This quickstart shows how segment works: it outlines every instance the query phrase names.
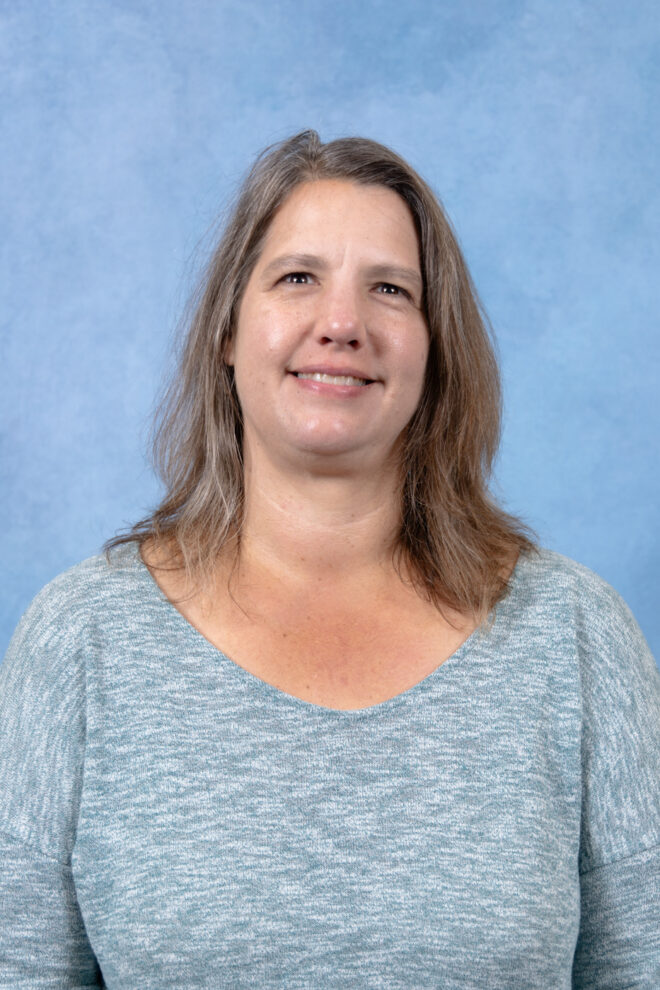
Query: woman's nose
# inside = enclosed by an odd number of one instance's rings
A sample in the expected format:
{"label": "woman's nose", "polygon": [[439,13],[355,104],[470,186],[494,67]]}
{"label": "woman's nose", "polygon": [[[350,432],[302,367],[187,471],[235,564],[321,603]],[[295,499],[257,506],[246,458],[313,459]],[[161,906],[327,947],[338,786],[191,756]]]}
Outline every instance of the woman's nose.
{"label": "woman's nose", "polygon": [[340,289],[329,293],[322,304],[319,323],[320,338],[322,343],[335,343],[356,348],[362,345],[365,335],[365,329],[359,301],[354,291],[347,289]]}

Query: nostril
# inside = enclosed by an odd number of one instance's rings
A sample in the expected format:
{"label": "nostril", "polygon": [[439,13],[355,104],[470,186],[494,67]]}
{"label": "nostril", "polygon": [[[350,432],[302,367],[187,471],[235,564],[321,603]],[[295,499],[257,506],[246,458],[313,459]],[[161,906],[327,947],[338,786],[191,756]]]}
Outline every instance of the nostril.
{"label": "nostril", "polygon": [[[360,341],[354,338],[347,341],[345,345],[353,349],[358,349],[361,345]],[[322,345],[337,343],[336,338],[324,336],[319,340]]]}

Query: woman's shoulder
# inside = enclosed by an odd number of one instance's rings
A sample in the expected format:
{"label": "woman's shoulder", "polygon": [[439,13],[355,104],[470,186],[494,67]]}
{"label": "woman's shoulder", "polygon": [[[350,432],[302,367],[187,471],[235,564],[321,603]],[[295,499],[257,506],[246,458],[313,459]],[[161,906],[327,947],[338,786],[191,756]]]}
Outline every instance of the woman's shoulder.
{"label": "woman's shoulder", "polygon": [[44,586],[27,607],[14,634],[13,641],[20,640],[43,646],[78,635],[81,630],[97,623],[100,617],[106,618],[124,609],[138,598],[147,594],[153,584],[141,561],[137,544],[130,543],[90,557],[59,574]]}
{"label": "woman's shoulder", "polygon": [[614,671],[627,662],[642,663],[655,676],[656,666],[642,632],[628,604],[611,584],[585,565],[549,549],[541,549],[520,558],[510,583],[509,606],[515,616],[523,617],[527,626],[560,645],[571,643],[587,666],[595,664],[604,669],[611,664]]}
{"label": "woman's shoulder", "polygon": [[98,596],[108,597],[134,588],[141,583],[145,569],[141,559],[137,542],[129,542],[85,559],[62,572],[48,582],[35,598],[33,604],[38,603],[44,605],[51,603],[88,606],[96,601]]}
{"label": "woman's shoulder", "polygon": [[593,570],[579,562],[548,548],[539,548],[520,557],[510,584],[528,599],[547,603],[549,607],[561,600],[576,607],[599,610],[604,607],[616,610],[627,607],[623,599],[614,587]]}

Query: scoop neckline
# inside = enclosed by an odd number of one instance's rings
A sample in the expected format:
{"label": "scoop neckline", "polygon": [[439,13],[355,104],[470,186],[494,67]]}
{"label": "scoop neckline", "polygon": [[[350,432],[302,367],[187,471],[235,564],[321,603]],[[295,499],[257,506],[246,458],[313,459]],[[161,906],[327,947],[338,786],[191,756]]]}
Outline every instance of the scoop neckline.
{"label": "scoop neckline", "polygon": [[341,709],[315,703],[289,693],[262,679],[239,664],[213,643],[188,621],[170,600],[154,578],[142,557],[139,544],[135,541],[120,548],[130,554],[133,566],[147,588],[195,646],[202,649],[216,660],[221,660],[232,674],[252,690],[269,698],[278,704],[315,714],[345,718],[367,717],[371,715],[388,712],[414,702],[415,695],[430,691],[446,666],[452,670],[465,654],[472,652],[477,642],[487,635],[492,635],[501,625],[501,612],[511,598],[515,587],[520,579],[521,567],[526,559],[524,554],[520,554],[509,579],[508,591],[494,608],[491,621],[486,628],[483,624],[476,627],[457,649],[424,677],[407,689],[380,702],[359,708]]}

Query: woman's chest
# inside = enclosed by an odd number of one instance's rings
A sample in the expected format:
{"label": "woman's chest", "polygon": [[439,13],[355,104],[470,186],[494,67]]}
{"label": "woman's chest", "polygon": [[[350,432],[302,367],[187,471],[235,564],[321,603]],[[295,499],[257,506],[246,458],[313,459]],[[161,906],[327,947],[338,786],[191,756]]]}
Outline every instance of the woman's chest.
{"label": "woman's chest", "polygon": [[579,890],[576,868],[579,831],[579,778],[571,763],[558,775],[551,711],[529,710],[537,690],[518,698],[517,706],[494,693],[473,670],[472,689],[482,695],[469,706],[464,679],[448,677],[443,692],[432,694],[409,717],[339,712],[317,718],[308,706],[264,704],[258,691],[219,696],[220,682],[200,687],[197,677],[163,686],[155,706],[138,697],[124,713],[120,737],[105,740],[98,724],[91,736],[74,863],[74,877],[87,930],[109,987],[150,986],[329,986],[570,986],[570,962],[577,934]]}
{"label": "woman's chest", "polygon": [[462,619],[453,625],[433,607],[414,596],[394,597],[385,601],[363,597],[358,603],[318,596],[284,601],[275,596],[261,602],[247,614],[230,603],[220,603],[211,615],[194,613],[191,620],[199,632],[242,669],[287,694],[326,708],[355,709],[379,704],[408,690],[429,675],[457,650],[474,629],[473,624]]}
{"label": "woman's chest", "polygon": [[202,986],[209,987],[457,987],[570,988],[570,971],[579,928],[579,877],[565,849],[560,856],[555,836],[545,851],[536,843],[522,847],[513,834],[507,840],[497,832],[459,837],[449,828],[442,835],[428,824],[363,820],[358,826],[345,811],[342,824],[311,818],[302,829],[287,817],[257,819],[238,816],[244,832],[215,827],[200,831],[193,819],[184,834],[152,837],[147,851],[142,840],[122,848],[123,859],[111,860],[100,851],[92,870],[103,869],[105,894],[80,876],[84,863],[79,863],[77,884],[86,930],[109,988]]}

